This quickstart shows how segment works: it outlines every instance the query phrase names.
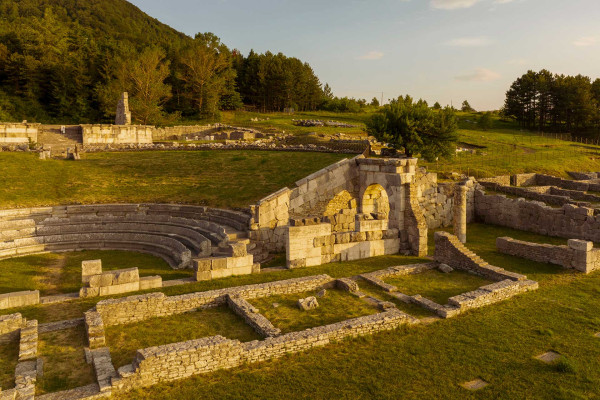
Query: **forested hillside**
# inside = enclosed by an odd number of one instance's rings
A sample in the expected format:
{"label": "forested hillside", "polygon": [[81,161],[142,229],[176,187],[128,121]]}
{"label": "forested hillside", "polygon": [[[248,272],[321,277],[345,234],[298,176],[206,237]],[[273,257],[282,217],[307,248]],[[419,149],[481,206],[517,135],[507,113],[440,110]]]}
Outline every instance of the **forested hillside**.
{"label": "forested hillside", "polygon": [[325,94],[320,81],[310,66],[298,59],[275,53],[258,54],[251,52],[247,57],[223,44],[217,36],[209,33],[189,37],[150,17],[125,0],[1,0],[0,5],[0,121],[28,119],[39,122],[77,123],[111,121],[120,92],[129,91],[134,119],[139,123],[166,124],[174,122],[182,116],[191,119],[218,116],[219,110],[240,108],[244,103],[262,110],[281,110],[290,107],[300,110],[312,110],[333,100],[330,93]]}

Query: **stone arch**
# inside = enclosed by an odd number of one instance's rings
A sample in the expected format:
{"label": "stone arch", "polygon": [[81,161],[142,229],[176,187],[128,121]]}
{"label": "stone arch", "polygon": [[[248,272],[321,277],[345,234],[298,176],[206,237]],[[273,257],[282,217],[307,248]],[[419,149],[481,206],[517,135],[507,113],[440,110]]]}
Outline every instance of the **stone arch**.
{"label": "stone arch", "polygon": [[358,211],[357,208],[357,202],[354,196],[346,190],[343,190],[331,199],[324,209],[323,216],[329,217],[332,225],[332,231],[335,232],[352,231],[355,227],[355,217]]}
{"label": "stone arch", "polygon": [[368,186],[364,192],[362,197],[361,208],[363,214],[383,214],[384,219],[389,219],[390,207],[389,197],[385,189],[380,184],[373,184]]}

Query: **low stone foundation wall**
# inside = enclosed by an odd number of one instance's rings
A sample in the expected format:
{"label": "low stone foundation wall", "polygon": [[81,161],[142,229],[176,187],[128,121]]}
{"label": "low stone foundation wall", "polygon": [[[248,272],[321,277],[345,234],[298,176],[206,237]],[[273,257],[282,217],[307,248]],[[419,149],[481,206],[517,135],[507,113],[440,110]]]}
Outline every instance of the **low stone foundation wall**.
{"label": "low stone foundation wall", "polygon": [[593,249],[593,242],[572,239],[568,241],[568,246],[558,246],[546,244],[541,244],[522,241],[506,237],[497,238],[496,245],[499,252],[539,262],[556,264],[568,268],[573,268],[582,272],[587,273],[600,269],[600,250]]}
{"label": "low stone foundation wall", "polygon": [[0,295],[0,309],[7,309],[26,306],[31,305],[39,304],[40,300],[40,294],[38,290],[33,291],[29,291],[15,292],[3,294]]}
{"label": "low stone foundation wall", "polygon": [[92,260],[82,262],[82,283],[87,286],[80,288],[79,297],[83,298],[85,297],[106,296],[162,287],[162,278],[159,276],[152,276],[140,278],[138,268],[132,268],[103,272],[102,267],[101,260]]}
{"label": "low stone foundation wall", "polygon": [[397,309],[393,309],[386,312],[292,333],[264,340],[245,343],[217,336],[185,342],[139,350],[132,365],[119,368],[120,379],[113,380],[114,386],[122,390],[129,390],[134,388],[150,386],[160,382],[173,381],[191,376],[234,367],[247,363],[259,362],[281,357],[288,354],[307,350],[311,348],[324,346],[332,342],[347,338],[373,334],[377,332],[395,329],[401,325],[418,323],[418,321]]}
{"label": "low stone foundation wall", "polygon": [[485,182],[480,182],[480,184],[486,188],[496,192],[503,193],[514,196],[518,196],[526,199],[543,202],[549,205],[556,206],[561,206],[574,203],[574,202],[568,195],[560,195],[552,193],[551,187],[547,186],[541,187],[520,187],[499,185],[495,183]]}
{"label": "low stone foundation wall", "polygon": [[274,337],[281,334],[281,330],[273,326],[273,324],[259,312],[260,311],[244,299],[238,295],[233,296],[227,295],[226,297],[228,306],[239,316],[243,318],[247,324],[253,328],[257,333],[263,337]]}
{"label": "low stone foundation wall", "polygon": [[434,258],[437,262],[449,265],[453,268],[463,270],[486,278],[495,281],[509,280],[516,281],[526,280],[526,276],[505,270],[491,265],[469,250],[459,241],[457,237],[446,232],[435,232],[435,249]]}
{"label": "low stone foundation wall", "polygon": [[[253,255],[245,255],[237,257],[221,257],[198,259],[194,260],[195,280],[200,281],[215,279],[232,276],[251,274],[260,272],[260,264],[255,264]],[[245,244],[244,246],[244,254],[245,252]]]}
{"label": "low stone foundation wall", "polygon": [[461,313],[469,309],[478,308],[505,300],[519,294],[538,289],[539,287],[537,282],[529,280],[515,281],[508,279],[481,287],[476,290],[452,297],[448,301],[449,306],[457,307]]}
{"label": "low stone foundation wall", "polygon": [[20,313],[13,314],[0,316],[0,343],[7,343],[14,340],[18,338],[20,330],[24,323],[24,319]]}
{"label": "low stone foundation wall", "polygon": [[214,307],[227,304],[227,295],[240,296],[246,299],[295,293],[300,293],[310,291],[334,281],[328,274],[281,281],[250,285],[168,297],[162,293],[154,293],[117,299],[111,299],[100,301],[95,308],[97,312],[101,317],[105,326],[111,326],[142,321],[154,317],[161,317],[193,311],[201,308]]}

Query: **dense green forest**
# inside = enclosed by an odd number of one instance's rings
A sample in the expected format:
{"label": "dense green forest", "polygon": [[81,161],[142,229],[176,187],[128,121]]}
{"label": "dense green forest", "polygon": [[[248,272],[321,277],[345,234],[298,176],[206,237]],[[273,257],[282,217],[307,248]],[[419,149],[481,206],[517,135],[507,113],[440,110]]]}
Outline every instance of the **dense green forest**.
{"label": "dense green forest", "polygon": [[218,37],[210,33],[189,37],[150,17],[133,5],[124,0],[1,0],[0,5],[0,120],[29,120],[41,122],[82,123],[112,120],[120,92],[129,91],[133,116],[138,123],[169,124],[181,118],[189,120],[218,117],[220,110],[237,109],[245,105],[263,111],[280,111],[286,108],[301,110],[325,109],[339,111],[355,111],[365,106],[367,101],[335,98],[327,84],[324,88],[310,65],[295,58],[269,52],[258,54],[252,51],[246,56],[222,43]]}
{"label": "dense green forest", "polygon": [[554,74],[547,70],[543,70],[539,72],[529,71],[515,81],[507,92],[505,106],[503,111],[505,115],[516,119],[523,128],[551,132],[561,132],[581,134],[600,134],[600,78],[593,81],[587,76],[569,76]]}

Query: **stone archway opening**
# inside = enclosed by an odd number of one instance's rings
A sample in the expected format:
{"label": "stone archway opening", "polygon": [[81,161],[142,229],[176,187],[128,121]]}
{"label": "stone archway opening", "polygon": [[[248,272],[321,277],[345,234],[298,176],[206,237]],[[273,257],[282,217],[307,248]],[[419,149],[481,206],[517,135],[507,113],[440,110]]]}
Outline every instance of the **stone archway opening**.
{"label": "stone archway opening", "polygon": [[390,207],[389,198],[385,189],[380,184],[374,184],[367,187],[362,198],[362,214],[370,214],[377,219],[389,219]]}

